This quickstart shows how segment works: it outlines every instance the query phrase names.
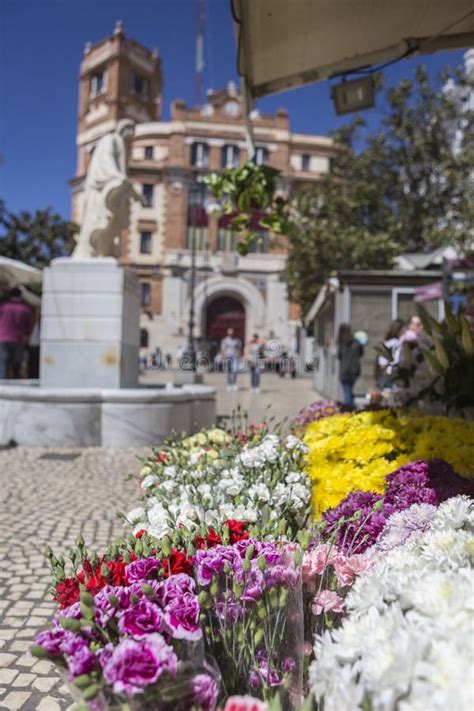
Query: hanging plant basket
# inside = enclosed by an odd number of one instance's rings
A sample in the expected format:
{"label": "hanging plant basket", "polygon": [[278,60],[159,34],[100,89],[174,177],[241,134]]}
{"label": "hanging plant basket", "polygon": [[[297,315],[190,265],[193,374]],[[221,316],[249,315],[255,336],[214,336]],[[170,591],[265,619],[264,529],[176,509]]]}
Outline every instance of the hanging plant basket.
{"label": "hanging plant basket", "polygon": [[277,235],[287,234],[288,228],[288,199],[277,192],[277,179],[280,174],[280,170],[264,165],[257,165],[248,160],[244,165],[238,168],[225,169],[221,174],[213,173],[206,177],[205,181],[214,197],[219,203],[221,214],[230,215],[229,229],[238,235],[239,239],[237,250],[239,254],[246,255],[254,242],[260,238],[259,231],[255,229],[255,219],[258,215],[257,226],[263,230],[268,230]]}

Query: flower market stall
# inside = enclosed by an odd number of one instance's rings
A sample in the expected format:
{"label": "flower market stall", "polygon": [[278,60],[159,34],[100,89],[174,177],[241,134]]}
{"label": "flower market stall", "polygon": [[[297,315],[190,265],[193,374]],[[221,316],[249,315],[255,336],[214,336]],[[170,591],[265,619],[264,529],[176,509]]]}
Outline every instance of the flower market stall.
{"label": "flower market stall", "polygon": [[49,629],[38,633],[32,654],[52,660],[62,669],[81,709],[135,711],[177,709],[275,710],[280,709],[357,710],[472,709],[474,693],[466,681],[474,657],[470,637],[474,621],[471,602],[474,546],[474,423],[394,409],[343,415],[332,402],[310,406],[295,417],[292,435],[264,424],[246,431],[211,429],[190,437],[175,437],[145,459],[139,481],[140,505],[123,514],[124,534],[104,551],[89,550],[81,537],[66,559],[49,549],[47,553],[53,572],[52,593],[59,606]]}

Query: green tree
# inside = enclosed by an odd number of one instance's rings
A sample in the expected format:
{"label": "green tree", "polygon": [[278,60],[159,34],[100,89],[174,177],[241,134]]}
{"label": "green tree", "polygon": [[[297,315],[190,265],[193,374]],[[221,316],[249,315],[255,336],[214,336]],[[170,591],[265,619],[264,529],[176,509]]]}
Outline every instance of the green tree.
{"label": "green tree", "polygon": [[65,220],[50,208],[42,210],[36,210],[34,214],[24,211],[17,215],[8,211],[4,202],[0,199],[0,255],[18,260],[35,267],[43,267],[49,264],[52,259],[62,256],[68,256],[74,248],[74,234],[78,231],[78,227],[75,223]]}
{"label": "green tree", "polygon": [[465,251],[474,241],[474,202],[472,198],[474,154],[472,112],[466,111],[463,98],[474,85],[459,73],[455,92],[443,92],[429,81],[425,69],[419,66],[414,82],[405,80],[386,94],[383,120],[380,129],[370,134],[363,121],[360,117],[333,135],[341,150],[333,161],[332,172],[317,185],[305,187],[294,196],[289,237],[288,280],[291,298],[306,311],[320,287],[331,272],[341,269],[390,268],[396,255],[405,251],[427,251],[443,244],[452,244]]}
{"label": "green tree", "polygon": [[[387,92],[387,112],[382,124],[382,130],[374,136],[369,136],[367,151],[370,158],[377,140],[381,143],[378,152],[382,159],[383,170],[379,177],[380,188],[384,191],[390,210],[389,232],[406,251],[426,251],[441,245],[453,245],[463,250],[467,249],[474,238],[474,204],[473,200],[474,174],[474,112],[466,109],[465,100],[474,89],[474,82],[459,71],[449,90],[443,90],[430,81],[424,67],[418,66],[414,81],[405,80]],[[442,79],[445,86],[449,76],[445,72]]]}

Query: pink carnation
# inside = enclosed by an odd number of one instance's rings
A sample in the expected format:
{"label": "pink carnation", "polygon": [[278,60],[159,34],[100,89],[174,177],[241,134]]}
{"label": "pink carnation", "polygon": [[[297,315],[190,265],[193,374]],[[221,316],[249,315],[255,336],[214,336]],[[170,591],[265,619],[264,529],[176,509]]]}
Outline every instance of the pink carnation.
{"label": "pink carnation", "polygon": [[343,587],[352,585],[356,577],[362,573],[370,567],[370,560],[363,555],[357,554],[347,557],[341,554],[337,556],[334,565],[335,573],[339,584]]}
{"label": "pink carnation", "polygon": [[314,592],[316,588],[316,577],[322,574],[325,570],[327,566],[333,564],[337,558],[337,552],[335,548],[327,544],[320,544],[312,550],[304,553],[302,564],[302,577],[303,583],[309,591]]}
{"label": "pink carnation", "polygon": [[318,615],[324,612],[331,612],[340,613],[344,612],[344,600],[336,592],[328,590],[323,590],[316,595],[313,601],[312,608],[313,615]]}
{"label": "pink carnation", "polygon": [[222,711],[268,711],[268,706],[265,702],[250,696],[233,696],[228,698]]}

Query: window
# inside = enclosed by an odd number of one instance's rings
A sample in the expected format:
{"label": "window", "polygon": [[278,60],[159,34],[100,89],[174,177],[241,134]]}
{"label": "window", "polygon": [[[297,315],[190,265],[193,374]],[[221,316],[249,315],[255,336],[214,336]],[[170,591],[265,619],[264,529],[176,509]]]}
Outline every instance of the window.
{"label": "window", "polygon": [[107,76],[105,71],[101,71],[91,76],[90,85],[90,89],[91,97],[94,97],[106,91],[107,83]]}
{"label": "window", "polygon": [[153,205],[154,187],[152,184],[143,184],[142,189],[142,193],[144,200],[145,203],[145,207],[152,207]]}
{"label": "window", "polygon": [[190,186],[188,193],[188,219],[187,242],[187,248],[198,250],[207,250],[209,241],[208,228],[208,215],[205,208],[206,200],[206,187],[202,184],[198,186]]}
{"label": "window", "polygon": [[141,285],[141,305],[144,306],[150,306],[151,302],[151,284],[147,282],[142,282]]}
{"label": "window", "polygon": [[152,146],[145,146],[144,149],[144,158],[147,159],[153,159],[154,155],[154,147]]}
{"label": "window", "polygon": [[268,164],[268,149],[264,147],[257,147],[255,153],[255,163],[258,165],[264,165]]}
{"label": "window", "polygon": [[311,156],[308,154],[302,154],[301,159],[301,170],[307,172],[311,170],[310,166],[311,160]]}
{"label": "window", "polygon": [[[238,235],[230,229],[232,217],[235,215],[222,215],[218,221],[217,247],[218,251],[227,252],[236,252],[238,240]],[[259,223],[262,215],[258,213],[254,213],[251,219],[250,228],[257,235],[250,246],[250,252],[263,254],[269,252],[270,244],[269,235],[268,231],[262,228]]]}
{"label": "window", "polygon": [[140,231],[140,254],[151,254],[152,250],[152,231]]}
{"label": "window", "polygon": [[140,347],[143,348],[147,348],[149,345],[149,333],[147,329],[145,328],[140,328]]}
{"label": "window", "polygon": [[191,149],[191,164],[198,167],[207,167],[209,160],[209,149],[207,143],[197,142],[192,144]]}
{"label": "window", "polygon": [[146,100],[149,98],[149,80],[146,78],[132,71],[132,89],[133,93],[140,97],[141,99]]}
{"label": "window", "polygon": [[239,150],[237,146],[233,145],[225,145],[222,147],[221,158],[221,164],[222,168],[238,167],[239,161]]}
{"label": "window", "polygon": [[193,248],[197,251],[204,251],[208,250],[209,246],[209,236],[207,227],[200,227],[188,226],[187,243],[187,249],[192,250]]}

